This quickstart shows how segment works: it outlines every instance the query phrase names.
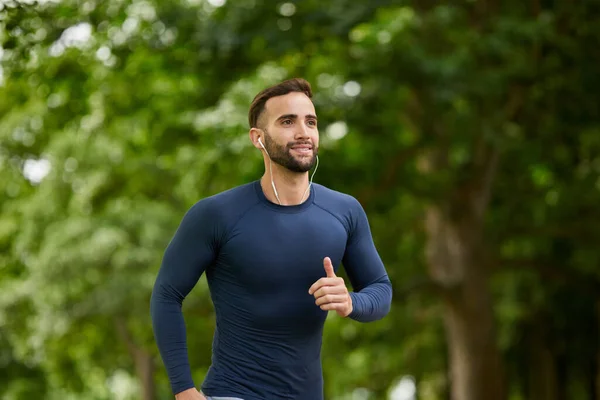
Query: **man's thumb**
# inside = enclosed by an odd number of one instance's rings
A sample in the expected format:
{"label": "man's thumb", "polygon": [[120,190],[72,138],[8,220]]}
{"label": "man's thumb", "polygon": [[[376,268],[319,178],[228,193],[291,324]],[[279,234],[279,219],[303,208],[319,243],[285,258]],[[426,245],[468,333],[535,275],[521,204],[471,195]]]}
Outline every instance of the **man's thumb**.
{"label": "man's thumb", "polygon": [[328,277],[336,277],[332,263],[330,258],[329,257],[325,257],[324,260],[324,268]]}

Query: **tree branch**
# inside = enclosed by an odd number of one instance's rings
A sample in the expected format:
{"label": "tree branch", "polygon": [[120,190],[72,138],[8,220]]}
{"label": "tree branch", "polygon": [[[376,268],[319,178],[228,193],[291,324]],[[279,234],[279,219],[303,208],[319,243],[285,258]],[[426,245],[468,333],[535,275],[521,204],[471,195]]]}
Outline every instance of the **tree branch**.
{"label": "tree branch", "polygon": [[412,157],[414,157],[421,149],[420,143],[413,146],[405,149],[394,157],[390,158],[384,169],[385,173],[383,176],[375,186],[366,187],[356,196],[363,206],[365,206],[379,196],[388,192],[389,192],[390,188],[396,185],[397,181],[398,172],[403,165]]}
{"label": "tree branch", "polygon": [[[480,173],[476,175],[475,180],[472,184],[471,202],[475,218],[478,223],[482,223],[491,196],[493,183],[497,173],[500,155],[499,145],[487,142],[482,132],[478,136],[474,151],[475,157],[475,167]],[[513,87],[510,92],[509,98],[504,108],[504,116],[507,121],[512,121],[522,107],[524,95],[522,88],[518,87]]]}
{"label": "tree branch", "polygon": [[137,356],[138,348],[135,344],[132,337],[127,328],[125,320],[121,317],[118,316],[114,319],[117,332],[119,336],[123,342],[126,346],[132,357]]}
{"label": "tree branch", "polygon": [[491,195],[493,183],[498,169],[499,157],[499,150],[497,146],[492,146],[488,154],[487,160],[483,166],[480,181],[477,182],[478,190],[474,195],[472,200],[474,215],[478,223],[482,223]]}

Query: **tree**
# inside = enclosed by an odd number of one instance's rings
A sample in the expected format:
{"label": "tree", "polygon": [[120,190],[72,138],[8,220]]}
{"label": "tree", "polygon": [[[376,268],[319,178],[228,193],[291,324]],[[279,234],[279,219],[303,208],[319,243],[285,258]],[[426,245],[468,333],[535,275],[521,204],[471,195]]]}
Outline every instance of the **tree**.
{"label": "tree", "polygon": [[[129,0],[120,2],[5,3],[2,12],[2,82],[0,100],[0,178],[7,183],[0,193],[0,258],[4,272],[0,277],[0,313],[4,370],[17,371],[0,388],[15,398],[30,396],[22,383],[33,379],[41,397],[127,398],[128,389],[109,391],[135,378],[131,398],[169,398],[168,385],[149,330],[148,300],[162,252],[185,210],[199,199],[259,176],[262,162],[247,142],[246,112],[253,95],[267,85],[291,76],[303,76],[313,83],[322,136],[321,161],[316,181],[357,196],[367,211],[375,238],[394,284],[394,303],[389,318],[366,326],[334,317],[328,319],[323,351],[328,399],[365,389],[374,398],[384,398],[397,378],[412,374],[422,398],[479,399],[597,397],[599,343],[597,223],[599,126],[595,68],[599,61],[597,7],[591,4],[564,6],[535,2],[433,4],[429,2],[351,1],[270,3],[240,0],[218,7],[209,2],[169,2]],[[204,279],[183,306],[189,331],[208,333],[188,336],[194,375],[199,382],[209,364],[213,317]]]}

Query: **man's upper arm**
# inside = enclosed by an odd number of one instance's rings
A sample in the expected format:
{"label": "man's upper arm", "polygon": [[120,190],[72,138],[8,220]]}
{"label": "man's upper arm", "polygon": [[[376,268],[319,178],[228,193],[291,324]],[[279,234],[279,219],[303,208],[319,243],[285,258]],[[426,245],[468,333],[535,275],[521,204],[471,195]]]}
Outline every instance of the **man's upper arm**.
{"label": "man's upper arm", "polygon": [[172,298],[176,298],[180,304],[193,288],[206,268],[211,265],[217,254],[220,238],[223,233],[218,220],[218,213],[214,212],[211,202],[202,201],[195,204],[185,215],[165,251],[156,284],[160,287],[162,294]]}
{"label": "man's upper arm", "polygon": [[386,270],[374,243],[369,224],[365,211],[357,200],[353,198],[352,200],[351,223],[348,241],[345,253],[342,261],[351,283],[354,291],[358,292],[367,286],[373,283],[384,280],[388,280]]}

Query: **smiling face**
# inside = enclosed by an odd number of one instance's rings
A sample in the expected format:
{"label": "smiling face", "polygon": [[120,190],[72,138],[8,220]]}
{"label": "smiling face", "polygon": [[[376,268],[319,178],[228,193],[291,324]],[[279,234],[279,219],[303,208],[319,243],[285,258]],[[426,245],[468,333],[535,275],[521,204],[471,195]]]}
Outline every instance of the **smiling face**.
{"label": "smiling face", "polygon": [[293,172],[303,173],[309,171],[315,163],[318,152],[319,136],[315,108],[310,98],[303,93],[297,92],[292,92],[285,95],[270,98],[265,105],[265,109],[259,119],[259,128],[264,132],[263,141],[266,149],[272,161]]}

